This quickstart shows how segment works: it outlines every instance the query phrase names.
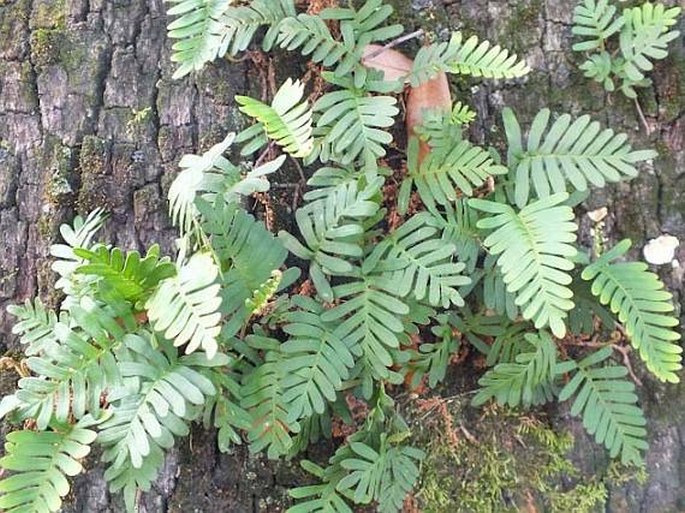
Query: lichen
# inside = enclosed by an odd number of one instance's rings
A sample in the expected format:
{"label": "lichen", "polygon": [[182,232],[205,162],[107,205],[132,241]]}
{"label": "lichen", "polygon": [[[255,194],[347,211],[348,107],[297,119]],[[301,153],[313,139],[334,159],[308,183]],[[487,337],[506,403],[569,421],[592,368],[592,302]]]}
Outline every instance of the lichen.
{"label": "lichen", "polygon": [[66,7],[65,0],[48,0],[38,4],[34,9],[31,19],[32,26],[38,28],[58,28],[63,29],[66,25]]}

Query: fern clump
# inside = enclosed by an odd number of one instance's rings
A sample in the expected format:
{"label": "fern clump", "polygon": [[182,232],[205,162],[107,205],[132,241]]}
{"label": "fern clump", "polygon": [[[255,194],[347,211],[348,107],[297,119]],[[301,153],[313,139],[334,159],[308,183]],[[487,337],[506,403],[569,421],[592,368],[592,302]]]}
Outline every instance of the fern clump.
{"label": "fern clump", "polygon": [[[61,229],[63,241],[50,248],[64,300],[55,312],[34,299],[8,309],[18,319],[13,329],[25,351],[16,392],[1,399],[0,416],[24,427],[9,436],[1,466],[12,474],[0,479],[0,506],[9,511],[57,511],[91,446],[99,444],[111,491],[123,491],[127,511],[135,511],[139,493],[150,489],[164,463],[165,453],[198,422],[217,429],[221,452],[243,443],[271,458],[294,457],[320,438],[334,436],[334,423],[347,422],[350,433],[324,466],[301,461],[316,482],[293,489],[291,513],[321,511],[352,512],[355,507],[373,505],[382,512],[397,512],[417,482],[424,457],[392,396],[393,386],[438,386],[460,349],[470,346],[487,365],[472,403],[477,406],[492,400],[511,407],[531,407],[568,399],[594,439],[627,464],[640,464],[647,445],[646,422],[626,366],[615,363],[615,348],[625,354],[629,344],[657,380],[678,383],[682,352],[670,295],[645,264],[624,262],[628,241],[598,255],[579,245],[574,209],[580,192],[633,178],[654,152],[632,149],[627,137],[588,118],[541,109],[525,131],[510,108],[501,112],[508,149],[504,160],[496,149],[471,144],[464,131],[476,114],[461,102],[427,110],[409,133],[406,157],[391,133],[400,115],[398,91],[445,79],[445,73],[514,80],[530,69],[505,49],[457,32],[447,41],[424,46],[399,80],[389,81],[380,69],[367,69],[361,60],[368,45],[396,38],[404,28],[387,24],[393,9],[379,0],[310,14],[298,13],[293,0],[243,2],[172,0],[170,30],[180,77],[222,54],[243,51],[261,33],[262,47],[295,50],[324,67],[318,99],[310,103],[304,81],[287,78],[269,103],[240,95],[235,104],[254,124],[198,154],[185,155],[168,193],[170,222],[179,229],[178,254],[164,257],[156,244],[145,253],[110,246],[97,238],[105,217],[99,209]],[[653,48],[662,48],[675,11],[656,8],[625,13],[623,23],[609,22],[616,9],[589,0],[576,13],[585,25],[583,50],[601,48],[605,37],[631,26],[632,65],[647,69],[638,54],[662,55],[632,44],[650,26],[661,27]],[[270,191],[270,179],[287,158],[304,160],[309,177],[292,226],[272,234],[272,220],[248,213],[246,198]],[[352,402],[365,405],[363,419],[349,410]],[[623,72],[630,81],[637,76],[626,60]],[[239,144],[241,162],[226,153]]]}
{"label": "fern clump", "polygon": [[[618,87],[622,93],[631,98],[638,97],[634,87],[646,87],[652,82],[645,75],[653,69],[653,61],[666,58],[668,52],[667,47],[670,42],[678,38],[680,31],[670,28],[677,23],[677,18],[681,11],[680,7],[667,8],[663,4],[647,2],[639,6],[625,8],[622,13],[617,13],[617,7],[607,0],[584,0],[575,8],[572,32],[584,39],[573,45],[573,50],[580,52],[589,52],[589,58],[580,66],[586,76],[602,84],[607,91],[614,91]],[[618,48],[613,49],[611,39],[618,35]]]}

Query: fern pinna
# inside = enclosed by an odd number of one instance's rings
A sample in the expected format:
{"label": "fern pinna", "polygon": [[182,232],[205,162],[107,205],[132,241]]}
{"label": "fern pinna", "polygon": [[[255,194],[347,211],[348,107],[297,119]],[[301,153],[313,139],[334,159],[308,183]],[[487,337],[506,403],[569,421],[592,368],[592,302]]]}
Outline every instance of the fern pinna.
{"label": "fern pinna", "polygon": [[[647,442],[646,422],[627,368],[614,362],[616,343],[630,344],[658,380],[678,382],[682,352],[670,295],[646,265],[621,261],[630,243],[625,241],[591,261],[578,242],[574,210],[579,192],[632,178],[655,152],[632,149],[626,137],[587,117],[539,111],[526,131],[509,108],[501,112],[508,150],[504,160],[495,149],[471,144],[463,130],[476,116],[464,103],[426,111],[408,135],[406,166],[386,166],[402,157],[390,132],[400,112],[397,92],[443,79],[446,73],[507,80],[525,75],[530,68],[509,51],[460,33],[422,47],[412,64],[386,82],[383,68],[367,69],[362,59],[366,46],[396,38],[404,28],[387,24],[393,9],[380,0],[308,14],[298,13],[293,0],[253,0],[234,7],[229,1],[169,0],[176,76],[184,76],[220,56],[245,50],[261,33],[263,49],[295,50],[323,67],[320,97],[311,103],[304,82],[287,78],[269,103],[238,95],[235,102],[252,124],[197,155],[185,155],[168,195],[170,220],[181,232],[174,262],[153,245],[145,255],[108,246],[96,238],[105,217],[99,210],[62,228],[63,242],[51,247],[64,300],[56,312],[36,300],[9,308],[17,320],[13,330],[26,352],[17,389],[0,402],[0,415],[26,427],[9,435],[0,465],[12,474],[0,480],[0,507],[10,512],[57,511],[69,489],[66,477],[78,474],[92,445],[99,444],[110,489],[123,492],[127,509],[134,512],[140,491],[149,490],[163,465],[165,452],[197,422],[216,428],[221,452],[242,443],[270,458],[293,457],[322,436],[332,437],[334,417],[355,425],[324,467],[305,460],[301,464],[316,482],[293,489],[291,512],[352,512],[356,506],[373,504],[382,512],[398,512],[419,478],[423,451],[411,445],[412,434],[390,394],[391,386],[439,385],[457,352],[470,345],[490,368],[481,376],[474,406],[493,400],[515,408],[568,400],[590,434],[625,463],[640,464]],[[627,92],[650,66],[644,55],[660,59],[676,12],[658,7],[629,8],[618,22],[608,1],[587,0],[576,10],[577,34],[588,38],[576,50],[604,50],[604,39],[621,30],[626,61],[620,73]],[[269,179],[287,159],[304,159],[311,173],[293,226],[273,234],[264,222],[247,211],[245,198],[269,191]],[[366,403],[369,412],[360,422],[348,411],[350,398]],[[260,152],[254,162],[235,163],[225,154],[239,143],[243,158]],[[594,334],[600,342],[588,348],[581,337]]]}

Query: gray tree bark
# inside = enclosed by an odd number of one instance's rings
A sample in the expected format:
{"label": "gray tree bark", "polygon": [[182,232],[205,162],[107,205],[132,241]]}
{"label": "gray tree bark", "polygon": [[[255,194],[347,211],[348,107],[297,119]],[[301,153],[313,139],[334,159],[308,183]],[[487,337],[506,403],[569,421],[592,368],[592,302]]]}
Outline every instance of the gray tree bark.
{"label": "gray tree bark", "polygon": [[[160,0],[0,0],[0,346],[11,353],[18,350],[4,306],[38,294],[53,306],[57,301],[47,248],[58,239],[58,225],[99,205],[112,214],[104,236],[121,247],[142,249],[159,240],[170,254],[175,233],[166,216],[166,188],[177,172],[177,162],[184,153],[202,151],[240,124],[233,96],[240,93],[260,94],[261,76],[246,62],[216,62],[196,76],[179,81],[171,81],[170,45],[165,36],[165,7]],[[578,69],[580,58],[572,53],[570,27],[574,0],[393,0],[406,31],[421,27],[438,34],[460,28],[517,51],[535,70],[520,84],[460,81],[454,84],[458,99],[469,102],[480,115],[471,135],[479,142],[502,140],[499,112],[508,104],[525,123],[543,106],[575,114],[588,113],[619,131],[627,131],[637,147],[655,147],[661,154],[650,171],[632,182],[602,190],[590,200],[590,207],[608,206],[608,232],[613,242],[629,235],[635,243],[635,255],[647,239],[667,232],[685,241],[685,50],[683,39],[671,43],[671,56],[656,66],[653,86],[642,93],[641,102],[652,131],[649,137],[641,127],[634,104],[618,94],[608,97],[597,84],[589,83]],[[198,429],[171,454],[156,487],[142,499],[145,512],[218,512],[279,511],[286,502],[285,490],[299,479],[288,463],[273,464],[238,449],[231,455],[218,454],[213,433]],[[684,385],[663,387],[646,376],[641,392],[648,416],[651,442],[646,461],[650,475],[647,483],[612,489],[605,511],[650,513],[685,510],[685,394]],[[88,474],[77,479],[66,512],[122,512],[121,499],[109,495],[96,457],[90,459]],[[556,422],[572,428],[578,437],[574,457],[588,472],[605,457],[602,449],[593,445],[574,421],[561,411]],[[658,269],[675,295],[676,303],[683,301],[684,244],[676,255],[682,267]],[[277,53],[274,59],[281,78],[303,74]],[[0,381],[3,393],[9,393],[14,377],[5,372]]]}

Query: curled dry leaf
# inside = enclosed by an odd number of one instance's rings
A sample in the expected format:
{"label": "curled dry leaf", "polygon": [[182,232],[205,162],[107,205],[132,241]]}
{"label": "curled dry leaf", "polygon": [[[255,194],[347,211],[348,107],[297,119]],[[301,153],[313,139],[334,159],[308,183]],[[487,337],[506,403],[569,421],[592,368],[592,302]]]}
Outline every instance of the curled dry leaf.
{"label": "curled dry leaf", "polygon": [[[424,112],[432,110],[441,110],[450,111],[452,103],[448,80],[445,72],[441,72],[432,79],[423,83],[417,87],[410,88],[407,97],[406,129],[408,137],[416,135],[415,128],[423,123]],[[379,45],[370,44],[364,49],[362,63],[368,68],[384,71],[385,80],[391,81],[402,80],[408,76],[413,66],[413,61],[399,51],[392,49],[385,49]],[[429,146],[422,141],[419,156],[419,162],[429,153]]]}

